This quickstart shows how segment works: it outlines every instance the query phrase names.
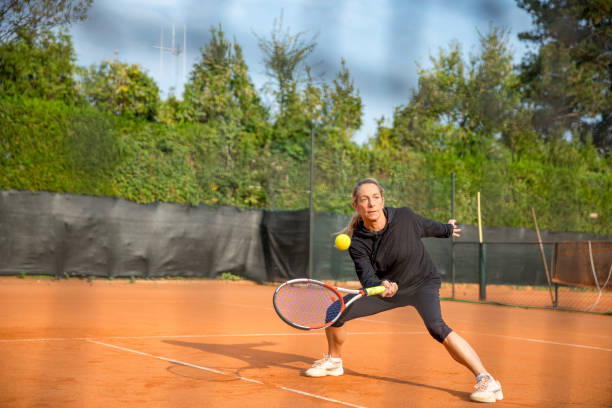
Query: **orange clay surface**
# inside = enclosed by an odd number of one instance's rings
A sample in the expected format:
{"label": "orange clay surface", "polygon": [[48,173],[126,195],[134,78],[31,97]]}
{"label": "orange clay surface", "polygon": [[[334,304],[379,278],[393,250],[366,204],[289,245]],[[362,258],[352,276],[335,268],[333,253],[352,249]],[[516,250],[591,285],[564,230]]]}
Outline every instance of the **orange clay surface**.
{"label": "orange clay surface", "polygon": [[[345,373],[342,377],[308,378],[302,372],[327,349],[323,332],[302,332],[285,325],[275,314],[271,301],[274,287],[240,281],[172,280],[146,281],[110,280],[60,280],[7,277],[0,279],[0,407],[266,407],[461,407],[478,405],[468,400],[475,378],[448,355],[442,345],[430,338],[414,308],[402,308],[347,323],[348,335],[343,354]],[[612,316],[442,301],[442,309],[446,322],[476,349],[488,370],[502,382],[505,398],[494,406],[498,407],[612,407]]]}

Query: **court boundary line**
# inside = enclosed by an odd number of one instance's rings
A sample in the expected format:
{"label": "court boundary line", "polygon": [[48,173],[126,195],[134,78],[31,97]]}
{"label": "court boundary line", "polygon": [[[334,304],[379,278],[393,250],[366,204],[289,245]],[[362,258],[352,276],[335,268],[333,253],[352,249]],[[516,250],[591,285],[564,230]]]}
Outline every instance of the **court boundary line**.
{"label": "court boundary line", "polygon": [[[78,341],[89,340],[93,338],[102,339],[135,339],[188,338],[221,337],[257,337],[298,336],[313,336],[322,335],[321,331],[315,332],[293,333],[262,333],[240,334],[207,334],[185,335],[165,335],[143,336],[98,336],[63,338],[36,338],[14,339],[0,339],[0,344],[7,343],[57,341]],[[463,330],[460,332],[484,336],[496,337],[528,342],[547,344],[609,352],[612,352],[612,349],[603,347],[561,342],[546,340],[496,334],[467,331]],[[421,334],[426,334],[426,331],[417,331],[403,332],[399,331],[375,332],[349,332],[350,335],[389,335],[406,334],[410,335]]]}
{"label": "court boundary line", "polygon": [[[99,336],[89,335],[86,337],[40,338],[4,339],[0,339],[0,343],[25,342],[63,341],[80,341],[94,339],[153,339],[180,338],[229,337],[258,337],[303,336],[318,336],[323,334],[322,330],[314,332],[288,333],[258,333],[236,334],[215,334],[171,335],[134,336]],[[352,335],[383,335],[402,334],[406,335],[417,334],[427,334],[427,331],[412,331],[408,332],[404,331],[379,331],[375,332],[348,332]]]}
{"label": "court boundary line", "polygon": [[85,341],[126,352],[153,358],[179,365],[199,369],[208,372],[235,378],[244,381],[261,385],[270,386],[309,397],[355,408],[366,408],[366,407],[312,393],[276,384],[265,383],[261,381],[211,368],[182,361],[152,354],[124,347],[102,342],[87,338]]}
{"label": "court boundary line", "polygon": [[[607,348],[603,347],[586,345],[570,343],[558,342],[550,340],[535,339],[523,337],[497,334],[485,333],[473,331],[465,330],[461,330],[461,333],[469,333],[477,335],[496,337],[504,338],[528,342],[532,342],[539,343],[572,347],[612,352],[612,349]],[[363,321],[367,321],[373,323],[387,324],[398,325],[411,325],[407,323],[403,323],[380,320],[372,320],[362,319]],[[601,335],[596,337],[602,337]]]}
{"label": "court boundary line", "polygon": [[544,344],[548,344],[588,349],[612,352],[612,349],[603,348],[603,347],[583,345],[577,344],[567,343],[545,340],[536,339],[504,335],[494,334],[474,332],[468,331],[463,332],[479,335],[494,337],[504,338]]}

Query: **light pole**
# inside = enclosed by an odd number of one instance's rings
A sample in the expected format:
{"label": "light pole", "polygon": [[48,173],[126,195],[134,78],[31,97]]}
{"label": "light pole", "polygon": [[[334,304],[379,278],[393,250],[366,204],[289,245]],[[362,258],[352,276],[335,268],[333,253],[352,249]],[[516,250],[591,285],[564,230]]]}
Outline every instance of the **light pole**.
{"label": "light pole", "polygon": [[314,247],[315,242],[314,237],[315,233],[314,212],[314,201],[313,197],[314,187],[314,153],[315,139],[314,124],[311,124],[311,137],[310,172],[309,204],[309,255],[308,274],[308,278],[313,278],[314,266]]}

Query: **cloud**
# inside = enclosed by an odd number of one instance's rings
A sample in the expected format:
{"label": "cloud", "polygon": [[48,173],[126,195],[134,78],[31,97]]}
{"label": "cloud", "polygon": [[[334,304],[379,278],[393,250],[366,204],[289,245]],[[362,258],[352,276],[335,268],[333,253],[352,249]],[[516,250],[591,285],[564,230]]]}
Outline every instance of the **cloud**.
{"label": "cloud", "polygon": [[[176,78],[177,72],[171,72],[172,57],[164,56],[164,70],[160,72],[160,53],[153,45],[160,45],[160,32],[164,28],[164,44],[169,46],[172,24],[176,26],[176,45],[183,45],[183,25],[187,26],[187,73],[200,57],[200,50],[210,39],[210,28],[221,23],[228,39],[235,38],[241,46],[252,78],[259,90],[267,80],[264,74],[263,59],[255,34],[268,39],[274,23],[282,13],[284,26],[292,33],[304,32],[305,39],[315,37],[318,45],[308,63],[314,66],[314,73],[331,81],[340,68],[340,59],[344,58],[364,103],[364,130],[357,137],[361,142],[375,131],[375,118],[392,116],[394,108],[408,102],[411,90],[417,83],[417,61],[427,67],[430,54],[437,54],[439,47],[447,48],[452,39],[457,39],[467,52],[478,44],[477,27],[482,33],[487,31],[489,22],[512,29],[511,47],[517,51],[517,61],[526,48],[516,40],[516,33],[530,29],[530,17],[511,0],[458,0],[454,2],[439,0],[383,0],[374,2],[367,0],[173,0],[106,0],[94,2],[87,21],[71,26],[79,66],[98,63],[105,58],[112,58],[116,49],[121,61],[140,64],[152,75],[162,90],[166,91],[173,85],[181,92],[185,78]],[[177,61],[182,72],[182,56]]]}

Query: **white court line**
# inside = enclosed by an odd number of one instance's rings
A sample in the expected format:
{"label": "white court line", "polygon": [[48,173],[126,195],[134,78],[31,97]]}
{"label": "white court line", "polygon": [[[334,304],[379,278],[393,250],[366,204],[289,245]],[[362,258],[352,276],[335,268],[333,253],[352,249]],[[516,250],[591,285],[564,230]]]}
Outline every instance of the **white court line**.
{"label": "white court line", "polygon": [[[88,340],[92,337],[103,339],[151,339],[194,338],[217,337],[268,337],[291,336],[315,336],[322,335],[322,331],[315,332],[293,333],[264,333],[242,334],[205,334],[183,335],[168,335],[146,336],[99,336],[64,338],[37,338],[15,339],[0,339],[0,343],[38,342],[53,341],[65,341]],[[529,342],[548,344],[570,347],[603,351],[612,352],[612,349],[602,347],[560,342],[546,340],[503,335],[462,330],[463,333],[471,333],[476,335],[497,337]],[[392,335],[415,334],[426,334],[426,331],[419,331],[403,332],[399,331],[353,332],[348,331],[350,335]],[[395,322],[379,322],[392,324]]]}
{"label": "white court line", "polygon": [[392,321],[380,320],[376,320],[364,318],[360,318],[359,321],[364,322],[380,324],[390,324],[400,326],[414,326],[417,324],[411,323],[403,323]]}
{"label": "white court line", "polygon": [[[573,330],[559,330],[560,333],[568,334],[577,335],[585,337],[602,338],[607,340],[612,339],[612,335],[607,335],[597,334],[582,332],[577,332]],[[474,320],[461,319],[453,318],[452,321],[453,325],[461,323],[467,326],[474,326]]]}
{"label": "white court line", "polygon": [[[515,336],[511,336],[495,334],[477,332],[471,331],[461,330],[462,333],[471,333],[476,335],[497,337],[523,341],[557,345],[571,347],[588,349],[612,352],[612,349],[602,347],[585,345],[569,343],[559,342],[547,340],[527,338]],[[377,320],[361,319],[363,321],[367,321],[371,323],[381,323],[396,325],[402,325],[406,326],[410,324],[381,320]]]}
{"label": "white court line", "polygon": [[[606,351],[612,351],[611,349],[602,348],[600,347],[558,342],[534,339],[517,337],[498,335],[490,335],[493,336],[504,337],[531,342],[539,342],[568,346],[574,346],[579,348],[594,349]],[[360,318],[360,321],[378,324],[388,324],[404,326],[414,326],[414,323],[404,323],[381,320],[376,320],[364,318]],[[274,310],[273,308],[260,306],[240,304],[230,303],[215,302],[216,304],[228,306],[237,306],[247,308],[254,308],[264,310]],[[610,336],[588,334],[584,334],[584,336],[601,337],[609,340]],[[461,320],[454,319],[453,322],[472,323],[466,320]],[[483,335],[489,335],[488,333]]]}
{"label": "white court line", "polygon": [[[322,331],[311,332],[295,333],[262,333],[240,334],[204,334],[182,335],[166,335],[144,336],[94,336],[82,337],[60,338],[36,338],[14,339],[0,339],[0,343],[33,342],[58,341],[76,341],[89,340],[93,338],[102,339],[149,339],[194,338],[217,337],[272,337],[295,336],[320,336],[325,333]],[[427,333],[424,331],[405,332],[391,331],[384,332],[380,331],[374,332],[348,332],[352,335],[392,335],[423,334]]]}
{"label": "white court line", "polygon": [[[210,368],[185,362],[151,354],[144,352],[97,341],[90,339],[86,339],[86,341],[96,344],[115,349],[161,360],[180,365],[194,368],[213,373],[236,378],[245,381],[262,385],[268,385],[260,381]],[[314,398],[347,406],[355,408],[365,408],[365,407],[342,401],[303,391],[274,384],[270,384],[280,389],[291,392]]]}
{"label": "white court line", "polygon": [[245,304],[230,303],[218,302],[210,302],[210,303],[219,305],[228,306],[234,307],[235,306],[246,308],[249,308],[263,310],[273,311],[274,309],[273,307],[261,306]]}
{"label": "white court line", "polygon": [[462,331],[478,335],[504,338],[518,340],[529,342],[541,343],[548,344],[566,346],[578,348],[590,349],[611,352],[612,349],[605,348],[601,347],[584,345],[543,340],[537,339],[527,338],[512,336],[493,334],[473,332],[467,331]]}

